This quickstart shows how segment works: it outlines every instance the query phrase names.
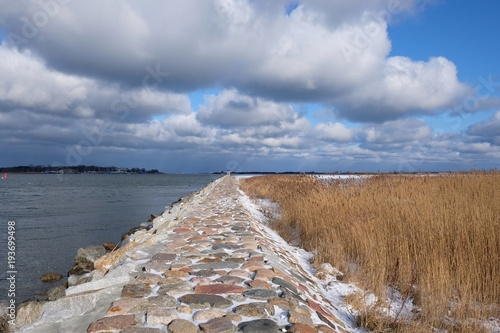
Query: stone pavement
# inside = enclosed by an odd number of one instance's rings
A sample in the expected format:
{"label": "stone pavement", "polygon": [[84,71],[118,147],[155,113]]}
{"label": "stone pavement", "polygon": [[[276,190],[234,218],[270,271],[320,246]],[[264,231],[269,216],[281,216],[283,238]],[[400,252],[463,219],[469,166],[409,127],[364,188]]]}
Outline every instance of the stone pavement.
{"label": "stone pavement", "polygon": [[[251,214],[245,204],[246,197],[239,191],[236,178],[226,176],[218,180],[194,201],[185,203],[186,209],[175,212],[170,223],[156,223],[153,229],[127,244],[113,259],[95,267],[103,273],[96,273],[89,283],[69,288],[65,298],[84,297],[115,287],[116,291],[107,294],[103,312],[83,310],[81,316],[92,321],[74,327],[86,327],[87,332],[159,333],[163,332],[180,333],[200,332],[213,333],[240,332],[355,332],[352,327],[336,318],[337,308],[327,300],[314,277],[303,269],[296,255],[270,234],[258,218]],[[37,327],[35,322],[32,331],[41,332],[48,330],[57,331],[55,327],[44,324]],[[60,324],[58,330],[65,331]]]}

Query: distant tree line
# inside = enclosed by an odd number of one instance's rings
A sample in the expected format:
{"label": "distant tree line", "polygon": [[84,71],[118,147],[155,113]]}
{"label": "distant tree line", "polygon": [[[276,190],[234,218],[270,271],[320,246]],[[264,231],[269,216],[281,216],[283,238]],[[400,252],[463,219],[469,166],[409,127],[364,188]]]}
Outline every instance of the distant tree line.
{"label": "distant tree line", "polygon": [[123,173],[146,174],[154,174],[161,173],[156,169],[151,170],[147,170],[144,168],[120,168],[112,166],[108,167],[94,166],[95,165],[88,166],[84,165],[72,166],[54,166],[32,165],[25,166],[5,167],[0,168],[0,173],[69,173],[77,174],[82,173]]}

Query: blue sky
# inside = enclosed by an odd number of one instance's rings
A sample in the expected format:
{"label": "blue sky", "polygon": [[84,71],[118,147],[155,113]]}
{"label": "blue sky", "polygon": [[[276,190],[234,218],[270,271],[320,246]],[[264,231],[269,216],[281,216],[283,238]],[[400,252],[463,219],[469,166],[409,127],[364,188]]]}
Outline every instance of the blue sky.
{"label": "blue sky", "polygon": [[168,172],[207,172],[231,169],[238,171],[363,171],[467,170],[473,168],[496,168],[500,160],[500,68],[497,60],[500,46],[495,34],[500,30],[500,3],[493,1],[406,0],[340,1],[197,0],[186,3],[158,0],[142,3],[131,0],[112,0],[104,4],[96,0],[75,0],[67,4],[52,0],[42,4],[34,0],[20,0],[3,6],[0,19],[0,165],[41,164],[93,164],[153,168]]}

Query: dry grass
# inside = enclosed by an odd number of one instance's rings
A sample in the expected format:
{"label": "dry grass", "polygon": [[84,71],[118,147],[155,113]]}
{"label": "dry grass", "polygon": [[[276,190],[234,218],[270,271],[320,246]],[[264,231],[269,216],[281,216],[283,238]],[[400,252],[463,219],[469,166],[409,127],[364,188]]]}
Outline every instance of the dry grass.
{"label": "dry grass", "polygon": [[[389,320],[395,328],[385,324],[383,316],[372,316],[381,309],[374,308],[361,314],[360,324],[378,331],[417,332],[432,332],[432,327],[446,328],[451,332],[484,332],[479,321],[489,316],[499,317],[500,298],[500,171],[490,171],[428,176],[376,176],[361,181],[321,180],[308,176],[264,176],[240,180],[240,186],[248,195],[271,199],[281,206],[281,220],[273,225],[285,239],[297,238],[301,246],[315,253],[315,264],[328,262],[344,272],[349,279],[379,296],[384,296],[388,286],[396,288],[402,295],[412,299],[420,311],[417,319],[410,326]],[[449,321],[450,317],[459,321]]]}

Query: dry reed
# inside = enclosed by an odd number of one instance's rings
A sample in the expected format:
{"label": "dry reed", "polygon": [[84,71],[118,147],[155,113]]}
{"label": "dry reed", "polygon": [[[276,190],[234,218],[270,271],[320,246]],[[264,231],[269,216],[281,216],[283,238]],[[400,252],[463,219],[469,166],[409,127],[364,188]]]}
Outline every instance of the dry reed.
{"label": "dry reed", "polygon": [[[298,238],[299,244],[306,249],[315,252],[315,264],[328,262],[340,269],[353,281],[357,281],[363,288],[380,296],[384,296],[389,285],[412,298],[419,314],[410,326],[405,323],[394,332],[431,332],[433,327],[444,328],[451,332],[484,332],[480,325],[486,317],[500,315],[500,171],[491,171],[422,176],[406,176],[380,175],[362,180],[327,180],[309,176],[263,176],[240,180],[240,186],[248,195],[271,199],[281,206],[281,219],[273,225],[285,239]],[[378,326],[368,327],[377,330],[386,327],[383,316],[379,316]],[[367,311],[359,318],[371,316]],[[380,313],[379,309],[371,309],[371,312]]]}

